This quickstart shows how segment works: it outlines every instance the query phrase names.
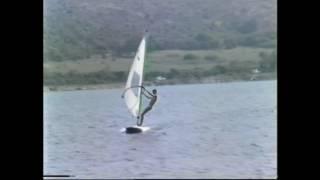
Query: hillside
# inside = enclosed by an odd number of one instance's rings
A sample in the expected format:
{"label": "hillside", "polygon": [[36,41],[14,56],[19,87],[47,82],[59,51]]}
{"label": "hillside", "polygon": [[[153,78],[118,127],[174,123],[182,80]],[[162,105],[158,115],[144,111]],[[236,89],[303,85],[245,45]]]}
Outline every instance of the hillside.
{"label": "hillside", "polygon": [[49,0],[44,0],[44,57],[45,61],[54,61],[77,60],[87,59],[97,54],[104,56],[110,52],[113,56],[118,56],[135,51],[137,45],[145,29],[149,30],[150,40],[148,45],[149,49],[157,50],[180,49],[186,50],[195,49],[220,49],[233,48],[237,46],[266,47],[274,47],[276,43],[276,0],[160,0]]}

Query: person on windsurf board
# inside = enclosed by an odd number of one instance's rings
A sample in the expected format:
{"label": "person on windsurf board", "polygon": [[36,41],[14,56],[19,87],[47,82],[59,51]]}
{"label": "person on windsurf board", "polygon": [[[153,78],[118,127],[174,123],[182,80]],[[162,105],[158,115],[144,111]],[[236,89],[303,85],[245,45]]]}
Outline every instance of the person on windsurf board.
{"label": "person on windsurf board", "polygon": [[139,126],[141,126],[143,123],[144,115],[151,110],[152,110],[153,105],[154,105],[157,100],[157,90],[155,89],[152,90],[152,93],[151,93],[148,91],[142,86],[142,93],[146,98],[150,99],[149,105],[147,106],[141,114],[141,115],[136,117],[139,119],[140,119],[140,124],[136,124]]}
{"label": "person on windsurf board", "polygon": [[157,100],[157,90],[155,89],[152,90],[152,93],[151,93],[147,90],[146,89],[144,86],[132,86],[132,87],[125,89],[125,90],[122,95],[121,97],[124,98],[124,95],[127,90],[133,88],[141,88],[141,91],[144,96],[149,99],[150,99],[149,105],[143,110],[140,116],[138,114],[137,119],[139,120],[140,118],[140,123],[137,122],[137,125],[140,126],[143,124],[144,115],[151,110],[152,110],[152,108]]}

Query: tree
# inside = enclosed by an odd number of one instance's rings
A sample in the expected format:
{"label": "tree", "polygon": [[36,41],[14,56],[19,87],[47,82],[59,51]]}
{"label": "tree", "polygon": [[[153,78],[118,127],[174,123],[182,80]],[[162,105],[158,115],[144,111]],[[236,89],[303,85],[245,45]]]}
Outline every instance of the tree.
{"label": "tree", "polygon": [[237,28],[238,31],[242,33],[246,33],[244,34],[255,32],[257,29],[257,24],[256,20],[252,19],[253,20],[249,20],[243,23],[238,25]]}
{"label": "tree", "polygon": [[210,35],[203,33],[199,33],[196,37],[195,35],[195,40],[196,42],[194,44],[194,49],[216,49],[220,47],[220,43],[219,39],[215,39],[210,36]]}
{"label": "tree", "polygon": [[173,68],[172,67],[167,75],[168,78],[171,79],[179,76],[180,74],[180,73],[177,69]]}
{"label": "tree", "polygon": [[224,47],[227,49],[231,49],[236,47],[237,45],[236,41],[234,39],[228,38],[226,39],[224,39]]}
{"label": "tree", "polygon": [[131,38],[127,40],[126,40],[122,47],[121,46],[122,53],[127,53],[134,52],[136,51],[139,44],[139,39],[136,37],[132,38]]}
{"label": "tree", "polygon": [[219,65],[212,67],[209,71],[208,73],[205,74],[213,75],[217,75],[226,73],[226,71],[227,71],[225,67],[220,65]]}
{"label": "tree", "polygon": [[269,54],[261,52],[259,55],[261,59],[259,63],[259,67],[262,72],[272,72],[276,70],[277,62],[277,56],[275,51],[273,51],[273,52]]}
{"label": "tree", "polygon": [[208,39],[212,39],[211,38],[208,34],[200,33],[199,34],[195,36],[195,40],[201,42],[207,41]]}
{"label": "tree", "polygon": [[218,56],[214,55],[209,55],[205,56],[205,59],[209,61],[216,61],[220,58]]}

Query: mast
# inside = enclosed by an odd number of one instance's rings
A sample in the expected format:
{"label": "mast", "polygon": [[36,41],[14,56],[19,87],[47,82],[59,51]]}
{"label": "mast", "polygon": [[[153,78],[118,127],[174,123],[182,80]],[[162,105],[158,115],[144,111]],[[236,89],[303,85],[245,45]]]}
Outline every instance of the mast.
{"label": "mast", "polygon": [[[146,58],[147,48],[147,34],[148,30],[146,29],[144,34],[143,37],[143,38],[145,42],[144,55],[143,59],[144,59],[142,71],[142,81],[141,86],[143,86],[144,78],[144,71]],[[142,91],[140,91],[140,101],[139,114],[140,112],[142,101],[141,101],[142,99]]]}
{"label": "mast", "polygon": [[[143,59],[144,59],[142,70],[141,86],[143,86],[144,78],[144,70],[146,58],[147,48],[147,32],[149,31],[145,30],[143,38],[145,42],[144,55]],[[140,88],[139,99],[139,112],[138,110],[139,117],[141,115],[142,107],[142,88]],[[137,121],[137,125],[140,125],[141,121],[140,123],[140,118]]]}

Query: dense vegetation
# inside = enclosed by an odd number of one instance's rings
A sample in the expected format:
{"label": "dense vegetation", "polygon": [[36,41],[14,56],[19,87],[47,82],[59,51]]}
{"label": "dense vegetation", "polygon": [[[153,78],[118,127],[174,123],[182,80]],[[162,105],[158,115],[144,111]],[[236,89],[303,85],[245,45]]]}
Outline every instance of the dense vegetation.
{"label": "dense vegetation", "polygon": [[89,0],[45,0],[44,21],[44,54],[45,60],[59,61],[70,60],[78,60],[85,59],[96,54],[103,56],[107,53],[111,53],[116,56],[124,55],[135,51],[145,28],[149,28],[149,42],[148,47],[153,50],[176,49],[192,50],[197,49],[210,49],[233,48],[238,46],[259,47],[274,47],[276,43],[276,21],[275,17],[276,9],[276,4],[275,0],[262,1],[260,0],[183,0],[164,0],[160,1],[156,0]]}
{"label": "dense vegetation", "polygon": [[[226,64],[221,64],[217,63],[210,66],[212,67],[206,69],[200,68],[185,69],[171,68],[168,72],[162,71],[150,71],[146,72],[144,76],[146,81],[154,81],[158,76],[162,76],[167,78],[168,80],[177,79],[184,81],[191,79],[197,79],[199,80],[203,78],[212,76],[223,75],[228,76],[232,78],[243,79],[249,79],[252,74],[252,70],[255,68],[259,69],[263,73],[274,73],[276,70],[277,59],[276,52],[272,51],[271,53],[262,52],[258,54],[260,58],[257,63],[251,61],[241,62],[233,60]],[[45,74],[44,81],[44,85],[61,85],[76,84],[80,85],[89,84],[100,84],[116,82],[124,82],[127,77],[127,71],[112,71],[108,69],[104,69],[99,71],[87,73],[81,73],[73,71],[69,71],[68,73],[49,73]],[[185,61],[185,58],[192,61],[197,61],[199,57],[193,54],[189,53],[182,57]],[[205,59],[213,59],[217,62],[221,62],[220,58],[216,56],[205,56]]]}
{"label": "dense vegetation", "polygon": [[[145,29],[149,29],[148,52],[176,49],[187,51],[182,55],[168,54],[160,57],[169,60],[181,59],[177,65],[169,70],[164,70],[160,68],[145,72],[145,80],[154,80],[157,76],[161,75],[169,79],[200,79],[206,77],[223,75],[230,76],[248,76],[253,68],[258,68],[261,72],[268,73],[275,72],[277,59],[275,50],[277,42],[276,23],[276,0],[265,1],[257,0],[173,0],[69,0],[45,0],[44,5],[44,63],[48,64],[64,62],[70,62],[75,63],[91,61],[98,58],[105,59],[106,63],[113,62],[122,63],[123,60],[132,58]],[[119,70],[98,68],[94,71],[84,71],[77,69],[64,72],[48,68],[44,69],[44,85],[95,84],[126,81],[127,67]],[[216,51],[234,49],[239,47],[258,48],[267,48],[272,49],[273,53],[261,52],[254,63],[252,60],[240,61],[213,54],[209,54],[202,57],[192,51],[197,50],[205,50]],[[191,64],[197,64],[199,59],[205,60],[206,68],[185,68]],[[172,63],[167,62],[168,66]]]}

